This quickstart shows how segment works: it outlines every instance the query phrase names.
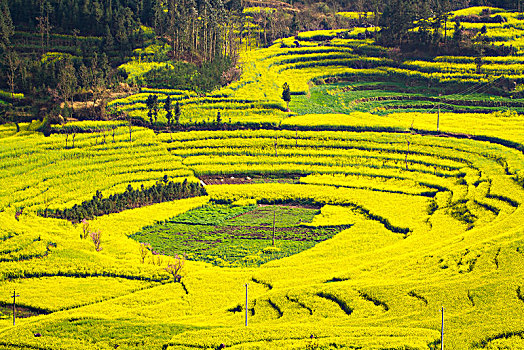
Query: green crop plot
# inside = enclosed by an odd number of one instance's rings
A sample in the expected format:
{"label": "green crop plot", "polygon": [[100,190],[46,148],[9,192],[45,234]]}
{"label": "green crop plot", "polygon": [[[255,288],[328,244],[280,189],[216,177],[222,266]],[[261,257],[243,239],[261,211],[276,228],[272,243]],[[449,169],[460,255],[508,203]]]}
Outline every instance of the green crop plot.
{"label": "green crop plot", "polygon": [[[226,205],[212,205],[190,211],[168,220],[143,229],[130,237],[139,241],[150,243],[156,252],[169,255],[182,253],[186,254],[188,259],[208,262],[220,266],[258,266],[271,260],[282,258],[310,248],[317,243],[328,239],[349,226],[340,226],[320,227],[310,226],[309,223],[319,211],[315,209],[282,206],[244,207],[233,207]],[[273,219],[275,219],[275,227],[273,231]],[[273,232],[275,241],[273,246]]]}

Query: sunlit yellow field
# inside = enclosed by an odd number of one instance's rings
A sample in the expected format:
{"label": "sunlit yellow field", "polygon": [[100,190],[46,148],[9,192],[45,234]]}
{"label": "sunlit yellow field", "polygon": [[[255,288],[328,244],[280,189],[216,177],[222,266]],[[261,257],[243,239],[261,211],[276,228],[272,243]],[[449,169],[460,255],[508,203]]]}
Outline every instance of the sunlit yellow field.
{"label": "sunlit yellow field", "polygon": [[[205,123],[221,110],[224,124],[259,123],[258,127],[156,133],[152,130],[119,122],[70,123],[89,130],[72,136],[59,130],[47,138],[35,131],[37,122],[22,125],[19,133],[10,124],[0,128],[0,349],[373,349],[441,349],[441,320],[444,312],[444,348],[449,349],[524,349],[524,116],[505,109],[463,113],[423,111],[293,113],[280,98],[282,83],[289,82],[292,92],[307,99],[315,80],[331,77],[383,77],[395,74],[428,79],[428,84],[446,81],[491,81],[485,72],[477,75],[470,63],[404,61],[404,70],[393,67],[390,59],[379,56],[359,60],[354,47],[372,45],[372,40],[340,39],[334,33],[310,33],[297,38],[318,46],[287,47],[289,37],[268,48],[244,52],[242,79],[203,98],[184,92],[158,92],[178,96],[183,105],[182,124]],[[154,254],[130,236],[144,228],[208,204],[314,206],[319,211],[305,227],[345,226],[340,233],[302,252],[255,267],[219,267],[200,261],[186,260],[179,281],[165,268],[178,262],[175,256]],[[160,183],[164,181],[197,183],[209,176],[227,180],[222,184],[206,184],[207,195],[143,206],[90,219],[89,230],[102,232],[99,250],[85,234],[86,224],[43,216],[42,211],[77,207],[97,196],[105,198]],[[142,94],[111,102],[113,106],[145,120],[146,112]],[[491,74],[505,74],[521,80],[521,65],[494,61],[484,67]],[[311,39],[320,34],[333,36],[330,47]],[[14,325],[10,308],[14,291],[19,312]],[[135,62],[125,67],[135,75],[147,68]],[[227,182],[240,176],[250,180],[238,185]]]}

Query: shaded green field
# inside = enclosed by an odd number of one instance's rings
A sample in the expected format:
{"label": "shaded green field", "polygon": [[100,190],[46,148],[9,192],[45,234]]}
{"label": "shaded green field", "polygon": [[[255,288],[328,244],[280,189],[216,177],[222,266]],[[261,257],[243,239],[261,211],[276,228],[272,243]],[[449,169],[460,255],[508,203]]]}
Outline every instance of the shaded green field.
{"label": "shaded green field", "polygon": [[338,113],[367,112],[383,116],[396,112],[436,112],[440,106],[441,112],[470,113],[490,113],[510,109],[517,113],[524,113],[524,106],[520,100],[480,93],[481,86],[478,93],[470,94],[464,94],[449,92],[439,96],[442,90],[438,88],[432,88],[420,85],[408,87],[401,83],[387,82],[342,82],[338,83],[318,85],[311,88],[308,95],[301,95],[293,96],[290,107],[296,114],[315,114]]}
{"label": "shaded green field", "polygon": [[[170,255],[184,253],[191,260],[204,261],[220,266],[257,266],[266,262],[295,254],[312,247],[317,243],[328,239],[349,226],[317,227],[306,226],[320,210],[314,209],[280,206],[267,206],[231,207],[227,205],[212,205],[193,210],[173,218],[142,229],[131,237],[141,242],[150,243],[155,252]],[[275,220],[275,226],[273,230],[273,220]],[[275,241],[273,246],[273,236]]]}

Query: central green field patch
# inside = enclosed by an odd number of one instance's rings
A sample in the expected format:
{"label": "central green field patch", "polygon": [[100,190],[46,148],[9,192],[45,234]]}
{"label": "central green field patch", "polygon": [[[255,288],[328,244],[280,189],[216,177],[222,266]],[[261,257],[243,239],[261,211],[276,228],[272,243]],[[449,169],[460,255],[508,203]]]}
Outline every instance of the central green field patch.
{"label": "central green field patch", "polygon": [[317,243],[328,239],[349,226],[314,226],[310,224],[314,217],[320,213],[319,209],[277,205],[259,206],[254,205],[250,206],[209,205],[204,207],[192,210],[164,222],[159,222],[151,226],[145,227],[131,237],[141,242],[151,244],[155,252],[169,255],[184,254],[191,260],[205,261],[220,266],[258,266],[271,260],[278,259],[295,254],[312,247]]}

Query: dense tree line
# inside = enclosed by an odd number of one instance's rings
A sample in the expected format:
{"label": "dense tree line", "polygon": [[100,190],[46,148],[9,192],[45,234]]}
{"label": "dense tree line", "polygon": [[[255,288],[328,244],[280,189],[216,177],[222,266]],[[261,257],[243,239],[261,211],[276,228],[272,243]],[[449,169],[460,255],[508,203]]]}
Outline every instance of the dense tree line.
{"label": "dense tree line", "polygon": [[[493,16],[489,10],[484,11],[480,16],[465,16],[454,18],[451,29],[448,21],[451,11],[470,6],[492,6],[521,11],[520,0],[471,1],[465,0],[452,1],[448,0],[423,0],[419,1],[407,0],[389,0],[384,3],[378,24],[382,28],[377,38],[379,44],[401,48],[404,53],[419,50],[432,54],[473,55],[477,54],[502,55],[512,54],[512,50],[504,47],[494,47],[483,42],[474,42],[470,39],[477,33],[471,30],[466,31],[460,21],[492,23],[505,21],[501,16]],[[478,29],[482,33],[486,33],[487,28]],[[452,28],[454,35],[449,37]]]}
{"label": "dense tree line", "polygon": [[[155,69],[144,75],[138,84],[156,87],[194,90],[204,92],[231,82],[240,74],[234,67],[239,45],[253,45],[252,38],[260,45],[269,45],[276,39],[293,35],[305,30],[330,29],[353,26],[356,22],[337,15],[337,11],[351,11],[370,12],[374,14],[362,21],[383,28],[376,37],[380,45],[400,47],[403,53],[417,50],[436,54],[473,53],[477,50],[489,55],[510,54],[511,48],[500,49],[483,43],[472,43],[468,41],[472,35],[463,29],[458,20],[452,39],[442,35],[449,12],[458,8],[474,5],[489,5],[521,10],[521,0],[420,0],[332,0],[323,2],[314,0],[264,1],[277,9],[243,11],[249,7],[260,6],[255,0],[0,0],[0,88],[12,93],[23,92],[28,98],[24,103],[35,107],[37,116],[71,116],[74,101],[85,101],[82,118],[104,118],[106,100],[110,91],[126,78],[126,74],[114,68],[130,57],[133,49],[144,46],[146,41],[155,39],[169,49],[163,50],[160,61],[171,61],[175,69],[161,68]],[[12,98],[9,104],[0,105],[0,118],[4,121],[19,121],[20,113],[14,111],[21,102]],[[28,49],[20,48],[23,41],[28,44]],[[143,26],[154,28],[153,33]],[[415,26],[420,30],[412,31]],[[53,34],[62,33],[62,37]]]}
{"label": "dense tree line", "polygon": [[152,204],[192,197],[208,195],[200,183],[188,183],[187,179],[180,183],[169,181],[166,175],[163,180],[158,182],[152,187],[146,188],[142,185],[140,189],[134,189],[130,184],[125,192],[111,195],[107,198],[103,198],[102,194],[99,190],[94,197],[90,200],[66,209],[40,209],[37,214],[41,216],[65,219],[77,223],[85,219],[91,219],[96,216],[100,216]]}
{"label": "dense tree line", "polygon": [[27,0],[9,0],[13,22],[18,28],[35,32],[52,30],[54,32],[72,35],[75,30],[86,36],[105,36],[110,32],[115,39],[123,43],[130,37],[137,28],[141,16],[150,17],[150,1],[146,0]]}
{"label": "dense tree line", "polygon": [[206,1],[200,0],[10,0],[9,5],[13,22],[17,28],[40,33],[43,38],[49,36],[49,31],[71,35],[95,36],[104,38],[103,46],[120,50],[129,50],[139,42],[141,37],[142,25],[153,27],[157,35],[166,39],[172,46],[172,54],[174,58],[190,57],[194,55],[203,60],[212,60],[215,56],[230,55],[235,51],[234,36],[242,15],[242,5],[240,0],[231,0],[227,1],[217,0]]}

